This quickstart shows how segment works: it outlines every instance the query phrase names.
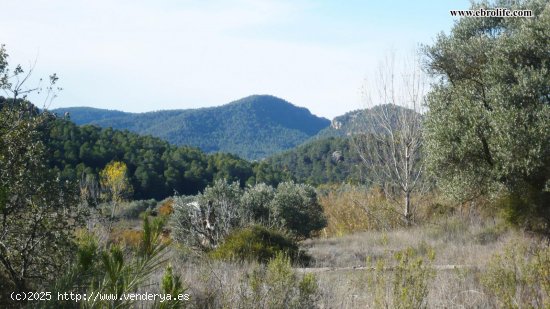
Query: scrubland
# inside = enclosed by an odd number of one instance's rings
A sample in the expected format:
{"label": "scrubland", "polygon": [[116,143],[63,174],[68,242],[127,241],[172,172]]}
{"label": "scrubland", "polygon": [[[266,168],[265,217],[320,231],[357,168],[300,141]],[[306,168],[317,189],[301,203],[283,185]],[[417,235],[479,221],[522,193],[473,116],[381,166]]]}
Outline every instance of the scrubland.
{"label": "scrubland", "polygon": [[[410,227],[400,223],[389,208],[398,206],[386,200],[380,192],[353,187],[338,187],[320,193],[320,200],[328,220],[328,226],[315,237],[301,241],[300,246],[311,258],[309,265],[297,265],[279,256],[265,265],[253,261],[219,260],[175,246],[171,250],[171,262],[184,282],[192,299],[186,306],[200,308],[380,308],[505,308],[546,307],[550,305],[550,250],[544,238],[509,226],[489,203],[480,199],[465,205],[454,205],[433,195],[417,199],[416,220]],[[355,218],[346,226],[341,225],[346,218]],[[378,213],[376,221],[367,214]]]}

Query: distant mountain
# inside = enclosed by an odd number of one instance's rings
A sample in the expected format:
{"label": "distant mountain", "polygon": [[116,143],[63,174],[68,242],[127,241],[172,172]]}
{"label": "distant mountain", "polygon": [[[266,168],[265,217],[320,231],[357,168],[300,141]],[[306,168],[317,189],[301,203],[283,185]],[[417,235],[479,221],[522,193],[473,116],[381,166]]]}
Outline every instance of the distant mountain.
{"label": "distant mountain", "polygon": [[330,120],[311,114],[306,108],[298,107],[286,101],[276,97],[267,95],[253,95],[219,107],[179,110],[172,110],[142,113],[128,113],[84,107],[63,108],[52,110],[59,115],[63,115],[68,112],[71,120],[80,125],[89,124],[117,129],[126,129],[141,134],[151,135],[162,138],[175,145],[188,145],[198,147],[207,152],[229,152],[251,160],[261,159],[301,144],[330,125]]}
{"label": "distant mountain", "polygon": [[382,129],[376,125],[377,122],[375,118],[385,112],[392,121],[392,124],[400,113],[414,113],[414,111],[397,105],[388,104],[386,105],[378,105],[368,109],[355,110],[334,118],[331,122],[330,126],[322,130],[310,139],[313,140],[317,140],[332,137],[345,137],[360,133],[376,132]]}
{"label": "distant mountain", "polygon": [[392,126],[396,124],[397,118],[401,115],[411,115],[414,111],[395,105],[382,105],[368,109],[352,111],[333,119],[330,126],[322,130],[303,144],[297,147],[268,158],[267,163],[275,169],[287,172],[299,182],[305,182],[315,185],[328,183],[354,182],[372,180],[373,175],[366,175],[362,161],[354,145],[352,136],[358,134],[367,134],[367,139],[373,132],[381,132],[382,128],[377,123],[376,117],[388,117]]}

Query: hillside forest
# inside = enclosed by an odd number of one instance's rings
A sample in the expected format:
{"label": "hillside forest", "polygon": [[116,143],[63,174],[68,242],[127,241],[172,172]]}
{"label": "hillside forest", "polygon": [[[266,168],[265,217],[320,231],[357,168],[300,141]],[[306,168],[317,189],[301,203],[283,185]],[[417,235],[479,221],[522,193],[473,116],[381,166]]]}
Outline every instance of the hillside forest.
{"label": "hillside forest", "polygon": [[[10,62],[9,46],[0,45],[0,217],[0,308],[550,308],[550,2],[542,0],[511,2],[512,8],[532,10],[533,18],[460,18],[448,34],[440,33],[431,44],[422,46],[409,72],[395,70],[399,60],[389,56],[377,72],[377,88],[368,94],[367,107],[328,120],[273,95],[252,95],[218,107],[136,113],[79,107],[48,110],[49,102],[62,93],[57,74],[50,75],[37,89],[27,83],[33,71]],[[503,3],[473,2],[471,8],[499,8]],[[41,106],[28,98],[39,93],[48,104]]]}

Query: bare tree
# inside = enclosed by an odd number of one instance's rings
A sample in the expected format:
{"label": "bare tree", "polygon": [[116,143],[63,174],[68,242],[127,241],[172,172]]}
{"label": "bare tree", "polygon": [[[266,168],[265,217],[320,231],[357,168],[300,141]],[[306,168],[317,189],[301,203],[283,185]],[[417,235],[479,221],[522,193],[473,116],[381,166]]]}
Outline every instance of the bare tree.
{"label": "bare tree", "polygon": [[419,67],[409,66],[397,74],[394,65],[394,57],[390,56],[379,68],[374,84],[366,88],[365,95],[367,107],[365,111],[366,118],[372,123],[364,125],[358,134],[353,135],[353,143],[368,172],[368,180],[373,184],[379,185],[384,191],[388,198],[402,200],[402,209],[398,211],[406,223],[410,224],[413,217],[414,207],[411,202],[411,195],[415,192],[421,191],[425,188],[422,176],[424,169],[422,154],[422,134],[421,127],[422,117],[421,110],[424,98],[426,81]]}

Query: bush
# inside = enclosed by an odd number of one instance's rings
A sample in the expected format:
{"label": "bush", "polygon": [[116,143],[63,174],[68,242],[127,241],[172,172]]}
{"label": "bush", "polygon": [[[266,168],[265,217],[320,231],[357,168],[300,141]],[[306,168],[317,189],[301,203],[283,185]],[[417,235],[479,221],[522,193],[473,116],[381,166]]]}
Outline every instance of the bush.
{"label": "bush", "polygon": [[173,212],[173,208],[174,202],[172,198],[168,198],[163,201],[158,209],[158,214],[165,217],[171,215]]}
{"label": "bush", "polygon": [[270,206],[276,218],[291,232],[297,236],[306,238],[311,236],[313,232],[320,230],[327,225],[327,221],[321,206],[318,201],[315,189],[311,186],[303,184],[296,184],[293,182],[283,182],[278,186],[272,202]]}
{"label": "bush", "polygon": [[313,274],[307,274],[300,278],[292,268],[290,258],[282,253],[278,253],[265,267],[261,267],[255,270],[248,277],[247,282],[244,282],[241,304],[240,305],[245,308],[293,308],[300,309],[317,308],[316,304],[319,298],[319,294],[317,280]]}
{"label": "bush", "polygon": [[486,290],[487,294],[491,295],[496,303],[496,307],[505,308],[550,308],[550,247],[534,243],[530,244],[520,243],[516,241],[509,244],[505,249],[503,253],[495,254],[490,260],[486,270],[481,276],[481,282]]}
{"label": "bush", "polygon": [[401,216],[394,210],[393,206],[384,196],[381,190],[375,188],[369,189],[363,187],[348,185],[344,185],[336,187],[330,187],[326,189],[326,192],[318,199],[327,217],[327,226],[324,230],[324,235],[328,237],[345,235],[360,231],[389,229],[394,228],[402,224]]}
{"label": "bush", "polygon": [[[179,295],[184,295],[188,288],[184,286],[179,276],[174,273],[170,264],[165,269],[165,271],[161,283],[161,292],[166,295],[170,295],[170,300],[166,300],[155,304],[154,309],[169,309],[186,308],[186,301],[179,299]],[[185,294],[188,296],[190,294]]]}
{"label": "bush", "polygon": [[186,196],[174,197],[174,213],[172,217],[172,234],[174,239],[192,248],[207,251],[216,248],[232,231],[249,225],[253,222],[260,222],[275,226],[283,227],[299,238],[310,237],[312,233],[326,226],[326,219],[318,202],[316,193],[313,187],[306,185],[289,182],[281,183],[276,190],[263,184],[259,184],[246,190],[244,195],[237,182],[230,184],[222,180],[217,180],[212,187],[207,187],[203,193],[194,197]]}
{"label": "bush", "polygon": [[[83,306],[87,308],[137,308],[136,299],[124,299],[121,295],[137,291],[150,286],[155,272],[161,268],[166,261],[165,255],[168,244],[162,242],[161,238],[164,221],[158,217],[151,220],[148,216],[144,216],[142,229],[140,233],[141,239],[138,247],[125,247],[115,243],[107,246],[99,246],[96,235],[82,233],[79,238],[79,245],[76,252],[77,259],[70,264],[49,289],[53,295],[70,291],[82,295],[89,295],[101,293],[116,295],[116,297],[105,299],[99,298],[89,299]],[[55,298],[47,302],[35,301],[29,304],[31,308],[75,308],[74,301]],[[166,283],[163,287],[163,292],[171,293],[181,290],[181,284],[172,284],[171,290]],[[172,276],[172,280],[179,281],[179,279]]]}
{"label": "bush", "polygon": [[495,205],[503,210],[504,217],[509,222],[513,224],[541,234],[550,234],[550,207],[547,206],[550,199],[550,191],[540,191],[535,187],[526,185],[516,191],[506,192],[499,197],[496,202]]}
{"label": "bush", "polygon": [[251,218],[254,221],[268,224],[274,220],[272,212],[270,209],[270,204],[274,197],[275,191],[272,187],[262,183],[263,184],[258,184],[252,187],[247,188],[242,197],[241,200],[242,207],[248,211]]}
{"label": "bush", "polygon": [[130,246],[136,248],[140,246],[142,235],[142,231],[133,229],[114,229],[111,234],[110,237],[111,242],[125,246]]}
{"label": "bush", "polygon": [[238,230],[229,235],[221,245],[210,253],[213,258],[225,260],[254,261],[265,263],[272,259],[278,254],[283,253],[290,257],[295,262],[307,263],[308,257],[301,251],[300,251],[296,242],[282,233],[274,230],[271,230],[259,225],[253,225],[253,226]]}
{"label": "bush", "polygon": [[135,219],[139,218],[139,215],[145,211],[153,209],[158,203],[153,199],[149,200],[141,200],[123,203],[119,206],[118,216],[122,218],[129,219]]}
{"label": "bush", "polygon": [[190,247],[206,251],[217,247],[230,232],[242,225],[243,219],[248,217],[240,204],[241,190],[237,182],[230,184],[223,180],[217,180],[212,187],[207,187],[203,193],[193,197],[186,196],[174,197],[174,212],[172,218],[172,234],[174,239]]}
{"label": "bush", "polygon": [[[428,286],[429,282],[435,277],[435,270],[431,267],[435,258],[434,251],[430,248],[427,249],[427,258],[420,256],[412,247],[407,249],[396,252],[392,258],[380,259],[374,267],[374,271],[369,272],[367,281],[371,292],[373,295],[373,307],[378,308],[427,308]],[[387,265],[388,261],[395,265]]]}

